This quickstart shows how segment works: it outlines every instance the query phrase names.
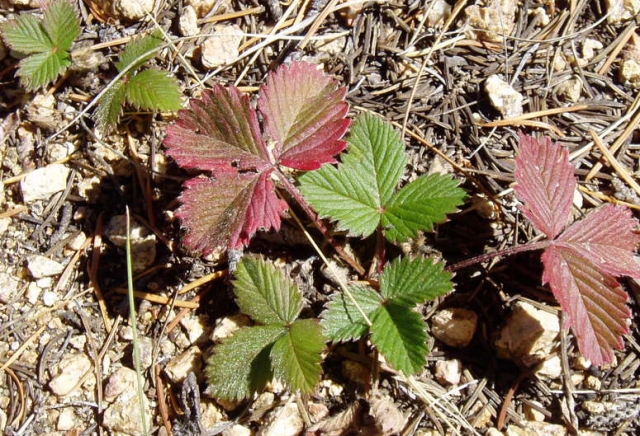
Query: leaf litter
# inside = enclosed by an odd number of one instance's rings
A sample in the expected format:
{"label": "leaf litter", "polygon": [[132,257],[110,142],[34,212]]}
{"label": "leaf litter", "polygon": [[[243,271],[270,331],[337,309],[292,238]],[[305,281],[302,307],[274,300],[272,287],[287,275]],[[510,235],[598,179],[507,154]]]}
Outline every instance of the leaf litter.
{"label": "leaf litter", "polygon": [[[41,433],[64,427],[66,413],[40,408],[29,395],[51,395],[47,389],[24,390],[33,379],[44,385],[57,373],[56,364],[70,349],[92,356],[110,355],[110,365],[94,360],[99,380],[115,372],[128,345],[120,296],[110,291],[122,286],[123,255],[115,247],[97,242],[90,257],[66,238],[79,230],[91,239],[99,236],[97,217],[121,214],[126,204],[135,205],[141,221],[162,238],[155,268],[137,280],[136,288],[166,299],[161,304],[141,299],[140,326],[145,335],[156,338],[161,365],[193,347],[206,351],[208,342],[190,341],[188,332],[206,331],[235,310],[224,286],[217,279],[178,297],[200,300],[200,314],[171,307],[172,296],[185,284],[225,268],[214,260],[191,257],[180,249],[180,231],[172,217],[183,173],[166,169],[161,146],[165,118],[125,111],[117,132],[98,138],[77,124],[43,148],[43,139],[52,134],[27,116],[13,126],[10,119],[20,112],[14,97],[24,92],[6,71],[1,110],[8,115],[3,122],[2,166],[2,268],[9,288],[2,311],[1,347],[5,356],[16,356],[3,374],[2,398],[8,399],[6,428]],[[513,197],[509,193],[519,141],[511,128],[485,129],[476,121],[493,122],[499,117],[482,92],[483,81],[492,74],[506,74],[516,90],[526,96],[525,113],[572,106],[555,93],[555,84],[571,78],[571,39],[576,31],[585,39],[598,39],[604,47],[589,60],[578,54],[584,81],[579,101],[588,107],[549,116],[543,121],[557,129],[546,133],[569,149],[585,211],[625,196],[615,174],[601,161],[587,128],[593,128],[611,151],[629,175],[637,171],[637,146],[629,140],[638,117],[633,87],[618,76],[615,65],[634,26],[624,20],[605,25],[592,4],[578,3],[570,14],[546,8],[548,21],[522,8],[516,9],[513,38],[479,45],[473,37],[459,32],[444,36],[446,15],[440,18],[418,2],[368,4],[350,21],[332,13],[314,15],[296,2],[274,33],[287,32],[286,19],[291,16],[319,25],[314,35],[331,37],[340,49],[328,53],[319,48],[327,41],[311,39],[304,53],[324,59],[324,68],[348,88],[353,112],[372,110],[387,120],[401,122],[408,110],[406,135],[411,138],[407,179],[426,173],[436,152],[478,184],[464,184],[470,195],[483,195],[483,201],[499,205],[499,215],[491,224],[471,210],[438,227],[437,237],[405,247],[418,253],[440,252],[451,262],[494,248],[524,242],[535,234],[516,216]],[[526,423],[525,407],[533,401],[541,403],[549,423],[572,422],[563,404],[569,391],[581,427],[603,432],[637,431],[638,322],[631,323],[626,349],[614,352],[616,363],[599,373],[572,362],[568,368],[575,386],[533,378],[515,384],[522,370],[496,358],[488,336],[497,330],[516,300],[531,300],[543,309],[556,305],[548,293],[539,288],[542,266],[532,275],[530,259],[525,255],[503,261],[476,276],[461,270],[456,276],[456,292],[422,310],[426,319],[439,308],[460,306],[480,313],[483,325],[470,348],[456,350],[434,343],[425,371],[413,380],[382,373],[376,389],[395,400],[409,416],[407,428],[440,428],[472,434],[496,425],[501,407],[512,425]],[[327,369],[330,394],[321,394],[332,417],[347,409],[366,423],[355,428],[374,428],[367,389],[342,375],[340,361],[361,360],[371,365],[373,357],[341,344]],[[84,145],[63,163],[79,172],[52,201],[23,202],[17,182],[24,170],[53,163],[66,140]],[[115,68],[101,67],[98,73],[71,74],[52,91],[60,103],[53,110],[71,109],[57,119],[64,124],[114,75]],[[212,82],[230,85],[243,74],[240,87],[260,87],[278,54],[295,52],[297,42],[280,39],[249,63],[238,62],[218,69]],[[83,37],[115,59],[126,39],[154,26],[149,23],[108,24],[83,20]],[[70,271],[47,282],[20,275],[21,264],[34,250],[64,264]],[[464,368],[460,387],[445,388],[429,375],[435,362],[453,355],[461,359]],[[70,431],[96,431],[96,413],[108,404],[74,404]],[[94,292],[88,292],[87,266],[96,273],[93,285],[103,289],[114,336],[96,309]],[[291,247],[259,239],[245,250],[290,260]],[[253,12],[236,19],[246,29],[272,30],[277,22],[265,12]],[[183,60],[165,53],[152,60],[167,71],[176,69],[181,84],[192,83]],[[205,398],[197,406],[212,428],[212,410],[217,410],[223,421],[238,416]],[[312,273],[300,278],[297,260],[283,268],[293,277],[332,290],[328,284],[315,282]],[[151,399],[157,426],[172,422],[171,412],[162,420],[160,396]],[[630,308],[636,322],[638,288],[634,283],[622,279],[619,285],[631,288]],[[160,10],[156,20],[167,24],[178,18],[177,7]],[[94,399],[101,382],[77,388],[82,399]],[[252,8],[238,1],[227,11],[216,11],[211,17]],[[319,267],[303,243],[294,252]],[[284,220],[281,234],[297,234],[294,226]],[[530,132],[525,121],[513,120],[507,125]],[[185,61],[205,80],[195,57]],[[160,390],[171,385],[163,375],[155,380]],[[606,213],[625,222],[626,218],[609,206]],[[577,358],[572,343],[560,352]],[[323,302],[327,295],[309,293],[304,296]],[[517,385],[511,402],[504,401],[507,390]],[[255,40],[243,47],[241,55],[257,47]],[[279,401],[286,401],[286,394],[275,386]],[[97,202],[84,194],[97,189]],[[256,430],[260,421],[241,423]],[[429,56],[434,63],[418,73]],[[99,184],[90,189],[92,176],[98,176]],[[46,238],[28,239],[36,230]],[[43,306],[55,298],[62,306]],[[186,96],[199,97],[185,86]],[[298,35],[312,34],[304,26]],[[317,12],[336,6],[326,3]],[[16,61],[5,57],[5,66]],[[43,333],[35,327],[47,324]],[[62,405],[65,400],[49,397]]]}

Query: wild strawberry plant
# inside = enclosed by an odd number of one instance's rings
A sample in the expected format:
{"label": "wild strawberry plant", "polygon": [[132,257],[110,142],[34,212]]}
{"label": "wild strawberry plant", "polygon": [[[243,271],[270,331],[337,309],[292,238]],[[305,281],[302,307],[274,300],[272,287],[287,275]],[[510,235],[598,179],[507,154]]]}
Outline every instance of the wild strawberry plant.
{"label": "wild strawberry plant", "polygon": [[120,54],[116,67],[119,72],[124,74],[117,82],[113,83],[100,101],[95,116],[98,128],[103,131],[116,124],[126,102],[140,110],[159,111],[175,111],[182,107],[180,87],[176,79],[164,72],[154,68],[150,68],[140,71],[143,65],[149,61],[163,42],[161,33],[157,31],[130,42]]}
{"label": "wild strawberry plant", "polygon": [[581,353],[598,366],[612,361],[614,348],[623,348],[623,335],[629,332],[627,322],[631,315],[626,303],[628,297],[616,278],[620,276],[640,277],[640,264],[634,259],[634,252],[640,242],[640,235],[635,232],[638,222],[627,208],[609,204],[592,211],[583,218],[569,225],[573,198],[577,183],[567,149],[547,139],[539,141],[529,136],[521,135],[519,155],[516,159],[516,195],[524,204],[523,213],[537,229],[550,239],[540,244],[532,244],[532,248],[544,248],[542,259],[544,268],[543,282],[548,283],[567,316],[567,326],[573,330]]}
{"label": "wild strawberry plant", "polygon": [[9,47],[25,57],[20,61],[17,74],[26,88],[31,90],[39,88],[53,81],[71,65],[71,57],[70,53],[73,43],[81,32],[79,15],[73,5],[67,0],[53,0],[44,9],[43,18],[39,19],[31,14],[23,14],[15,19],[2,24],[0,28],[5,41]]}

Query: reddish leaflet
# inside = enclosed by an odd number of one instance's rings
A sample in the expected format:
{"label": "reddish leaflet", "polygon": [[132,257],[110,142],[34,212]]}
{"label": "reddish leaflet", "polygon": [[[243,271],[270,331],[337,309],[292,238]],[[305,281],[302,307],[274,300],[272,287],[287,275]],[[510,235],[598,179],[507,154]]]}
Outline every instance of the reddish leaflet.
{"label": "reddish leaflet", "polygon": [[573,167],[569,160],[568,151],[547,138],[541,141],[521,134],[519,155],[516,159],[516,196],[525,203],[523,213],[550,241],[542,256],[544,268],[543,282],[549,284],[556,298],[567,315],[567,326],[572,328],[577,339],[580,352],[597,366],[613,361],[613,348],[623,348],[622,336],[629,331],[627,321],[631,314],[625,303],[628,297],[615,278],[624,275],[640,278],[640,265],[634,260],[634,253],[640,241],[640,235],[635,232],[638,222],[627,208],[608,204],[593,211],[583,218],[567,227],[576,183]]}

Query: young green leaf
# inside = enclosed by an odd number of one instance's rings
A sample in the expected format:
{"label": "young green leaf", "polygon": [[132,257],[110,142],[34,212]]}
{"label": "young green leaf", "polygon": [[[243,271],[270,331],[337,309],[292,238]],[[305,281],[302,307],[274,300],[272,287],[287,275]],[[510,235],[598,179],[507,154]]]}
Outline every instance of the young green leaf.
{"label": "young green leaf", "polygon": [[44,52],[30,55],[20,61],[18,74],[26,88],[31,89],[36,89],[45,85],[52,81],[65,69],[70,65],[70,60],[62,58],[63,54],[54,52]]}
{"label": "young green leaf", "polygon": [[238,305],[243,313],[247,314],[260,323],[286,326],[292,324],[298,316],[302,308],[302,301],[301,294],[294,282],[286,278],[281,270],[277,270],[272,264],[259,257],[247,256],[239,263],[236,273],[236,279],[234,283]]}
{"label": "young green leaf", "polygon": [[209,385],[206,391],[217,398],[232,400],[241,400],[264,388],[273,375],[269,361],[269,354],[272,346],[286,331],[283,326],[263,326],[245,327],[235,332],[233,336],[214,348],[214,354],[208,359],[206,373]]}
{"label": "young green leaf", "polygon": [[65,0],[59,0],[51,3],[44,11],[43,20],[42,24],[53,44],[55,51],[69,52],[75,40],[81,33],[80,20],[76,11],[72,4]]}
{"label": "young green leaf", "polygon": [[348,139],[349,151],[338,166],[325,165],[320,170],[307,173],[299,178],[301,191],[321,217],[336,220],[340,229],[348,230],[352,235],[366,237],[370,235],[381,225],[387,238],[390,242],[403,242],[417,235],[417,231],[432,231],[434,223],[444,222],[447,213],[453,212],[463,201],[465,194],[452,177],[435,174],[421,177],[394,193],[406,165],[404,146],[397,132],[387,123],[374,116],[367,114],[358,118]]}
{"label": "young green leaf", "polygon": [[180,88],[176,79],[168,75],[164,72],[154,69],[148,69],[137,74],[129,78],[126,82],[126,98],[129,103],[138,109],[154,111],[176,111],[182,107]]}
{"label": "young green leaf", "polygon": [[426,362],[426,354],[428,353],[426,327],[421,315],[410,308],[394,303],[390,303],[381,307],[372,314],[371,340],[391,365],[407,374],[414,374],[420,371]]}
{"label": "young green leaf", "polygon": [[384,298],[394,303],[410,308],[418,304],[433,300],[438,297],[449,293],[452,289],[452,274],[444,270],[444,263],[435,263],[430,259],[420,257],[413,259],[403,257],[398,258],[387,265],[380,279],[381,293]]}
{"label": "young green leaf", "polygon": [[41,21],[32,15],[22,15],[14,20],[6,22],[0,25],[0,29],[8,46],[16,51],[26,55],[37,53],[47,52],[51,50],[53,44],[42,25]]}
{"label": "young green leaf", "polygon": [[284,335],[277,340],[271,349],[271,358],[275,377],[285,381],[293,389],[307,393],[311,392],[320,379],[322,352],[325,347],[325,340],[322,334],[322,327],[313,319],[296,320]]}
{"label": "young green leaf", "polygon": [[[361,313],[351,299],[343,293],[336,293],[330,301],[322,315],[321,323],[328,338],[335,341],[345,341],[357,339],[366,335],[368,331],[369,327]],[[370,287],[358,285],[348,287],[352,296],[364,313],[370,318],[371,314],[383,304],[381,296]]]}
{"label": "young green leaf", "polygon": [[103,131],[110,126],[116,123],[122,112],[126,97],[126,90],[125,83],[121,81],[118,81],[111,86],[104,95],[101,100],[95,115],[98,129]]}
{"label": "young green leaf", "polygon": [[[131,73],[137,70],[155,56],[155,50],[163,43],[162,34],[157,30],[145,36],[133,40],[125,46],[125,49],[119,54],[119,61],[115,64],[119,72],[124,71],[127,67],[131,66],[129,72]],[[138,59],[140,56],[144,56],[142,58]]]}

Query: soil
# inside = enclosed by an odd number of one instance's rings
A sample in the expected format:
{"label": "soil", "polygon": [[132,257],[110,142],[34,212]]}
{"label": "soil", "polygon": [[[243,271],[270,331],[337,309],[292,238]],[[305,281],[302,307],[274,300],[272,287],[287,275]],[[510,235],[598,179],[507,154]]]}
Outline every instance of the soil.
{"label": "soil", "polygon": [[[421,308],[428,323],[443,308],[467,309],[479,317],[471,344],[455,348],[433,338],[425,371],[409,379],[382,362],[367,342],[330,344],[323,365],[323,380],[313,396],[294,396],[275,381],[264,394],[235,405],[208,397],[202,367],[217,335],[238,315],[227,273],[242,252],[199,257],[183,248],[181,223],[174,217],[182,182],[190,176],[163,153],[164,131],[176,115],[142,113],[126,108],[116,127],[108,133],[96,131],[89,104],[116,75],[115,60],[129,38],[160,26],[176,41],[148,64],[176,75],[186,101],[214,84],[235,85],[254,93],[271,70],[296,59],[318,63],[347,87],[352,116],[371,110],[402,130],[410,160],[406,181],[435,169],[455,175],[470,196],[465,206],[434,232],[395,250],[441,257],[449,264],[535,239],[536,232],[521,216],[511,187],[519,131],[547,136],[569,147],[580,185],[575,216],[607,202],[627,204],[637,216],[639,194],[594,144],[593,131],[612,151],[614,160],[633,181],[639,173],[637,76],[626,72],[625,61],[638,60],[637,25],[630,15],[616,20],[606,9],[608,2],[530,3],[494,2],[494,6],[448,5],[448,14],[437,14],[441,1],[348,2],[332,1],[220,1],[198,21],[200,39],[180,38],[179,21],[188,2],[159,1],[151,19],[125,20],[100,2],[87,0],[79,5],[83,30],[74,48],[88,49],[69,72],[45,89],[27,93],[15,74],[18,60],[9,53],[1,60],[0,205],[0,428],[8,435],[45,435],[142,434],[136,397],[125,398],[137,381],[131,378],[133,338],[129,317],[122,217],[129,209],[134,225],[138,325],[151,434],[306,434],[403,434],[601,434],[632,435],[640,433],[639,283],[623,278],[633,316],[624,349],[617,351],[615,363],[599,369],[582,360],[570,331],[562,331],[551,347],[561,364],[559,376],[549,377],[500,357],[494,342],[516,306],[524,302],[559,317],[559,306],[542,282],[539,252],[490,261],[456,271],[455,292]],[[317,317],[333,288],[321,260],[292,219],[287,220],[279,233],[259,233],[243,253],[258,253],[278,263],[303,289],[311,314]],[[205,36],[221,24],[235,24],[247,35],[232,61],[212,69],[205,68],[199,56]],[[63,187],[44,198],[26,199],[24,180],[38,169],[65,167]],[[496,74],[522,96],[524,116],[511,115],[491,101],[485,85]],[[460,380],[452,384],[437,376],[441,362],[457,362]],[[0,21],[32,10],[0,0]],[[303,422],[297,433],[279,431],[275,423],[284,416]],[[341,240],[357,253],[371,252],[371,241]],[[327,245],[321,249],[340,266],[342,262]],[[270,32],[277,37],[255,50]],[[113,416],[117,403],[125,407],[119,418]],[[42,257],[55,263],[35,264]],[[350,279],[357,276],[342,265]]]}

